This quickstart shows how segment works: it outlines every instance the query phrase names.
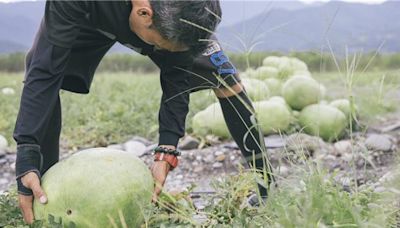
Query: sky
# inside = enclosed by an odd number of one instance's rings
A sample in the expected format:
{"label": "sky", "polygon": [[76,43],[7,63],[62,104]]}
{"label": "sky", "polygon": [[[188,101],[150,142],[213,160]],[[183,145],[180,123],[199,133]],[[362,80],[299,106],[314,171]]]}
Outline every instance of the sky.
{"label": "sky", "polygon": [[[350,2],[354,2],[370,4],[377,4],[387,1],[385,0],[342,0],[340,1]],[[305,3],[306,3],[321,2],[328,2],[332,0],[298,0]],[[0,2],[11,2],[18,1],[20,0],[0,0]],[[230,1],[228,0],[223,0],[226,1]],[[261,1],[263,0],[258,0]]]}

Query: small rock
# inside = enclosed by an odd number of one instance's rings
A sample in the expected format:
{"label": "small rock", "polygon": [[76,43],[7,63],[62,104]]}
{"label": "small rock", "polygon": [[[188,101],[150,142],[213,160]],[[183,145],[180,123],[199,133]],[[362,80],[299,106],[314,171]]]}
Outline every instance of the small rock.
{"label": "small rock", "polygon": [[201,161],[202,160],[202,156],[198,155],[196,157],[196,161]]}
{"label": "small rock", "polygon": [[204,162],[209,163],[215,162],[214,161],[214,155],[212,154],[207,155],[204,159],[203,157]]}
{"label": "small rock", "polygon": [[381,155],[378,151],[374,151],[376,152],[373,152],[372,156],[375,157],[379,157]]}
{"label": "small rock", "polygon": [[6,95],[14,95],[15,94],[15,90],[11,88],[10,88],[6,87],[8,88],[3,88],[2,91],[3,94]]}
{"label": "small rock", "polygon": [[289,171],[288,167],[281,165],[278,170],[279,175],[282,177],[287,177],[289,175]]}
{"label": "small rock", "polygon": [[183,179],[183,175],[179,174],[181,175],[177,175],[176,178],[177,179]]}
{"label": "small rock", "polygon": [[4,185],[8,183],[8,180],[4,178],[1,178],[0,181],[0,185]]}
{"label": "small rock", "polygon": [[280,148],[285,147],[286,144],[285,139],[283,136],[279,135],[271,135],[269,136],[264,138],[266,147],[269,148]]}
{"label": "small rock", "polygon": [[223,164],[219,162],[215,162],[217,163],[214,163],[212,167],[215,168],[220,168],[224,165]]}
{"label": "small rock", "polygon": [[395,178],[395,174],[393,172],[389,171],[390,172],[385,173],[379,180],[380,183],[384,183],[390,181],[391,181]]}
{"label": "small rock", "polygon": [[[207,222],[208,221],[208,217],[206,215],[202,214],[197,214],[193,215],[192,219],[198,223],[198,224],[202,224]],[[198,210],[202,210],[206,207],[205,206],[201,204],[199,205],[195,205]]]}
{"label": "small rock", "polygon": [[323,160],[328,161],[335,161],[337,158],[334,156],[329,154],[325,156],[324,155]]}
{"label": "small rock", "polygon": [[350,186],[352,181],[351,178],[347,177],[342,177],[344,178],[341,178],[342,185],[346,186]]}
{"label": "small rock", "polygon": [[211,145],[217,145],[221,143],[220,139],[216,136],[212,135],[206,135],[206,137],[205,138],[207,142]]}
{"label": "small rock", "polygon": [[348,162],[354,161],[353,160],[353,154],[351,153],[345,153],[347,154],[343,154],[341,157],[342,160]]}
{"label": "small rock", "polygon": [[197,161],[193,161],[195,162],[192,162],[192,167],[195,167],[201,164]]}
{"label": "small rock", "polygon": [[202,166],[195,166],[194,170],[193,171],[193,172],[198,173],[202,172],[204,169],[204,167]]}
{"label": "small rock", "polygon": [[352,145],[350,140],[341,140],[343,141],[339,141],[335,143],[334,142],[334,147],[337,155],[338,154],[343,155],[343,154],[351,152]]}
{"label": "small rock", "polygon": [[384,133],[394,131],[400,129],[400,121],[398,122],[393,124],[389,126],[387,126],[380,131]]}
{"label": "small rock", "polygon": [[159,144],[152,144],[148,146],[147,145],[145,153],[152,153],[154,150],[158,145]]}
{"label": "small rock", "polygon": [[235,160],[237,158],[233,155],[231,155],[230,158],[231,161]]}
{"label": "small rock", "polygon": [[336,161],[335,161],[330,164],[329,165],[329,170],[332,171],[336,170],[340,170],[342,169],[341,164],[340,162]]}
{"label": "small rock", "polygon": [[0,136],[0,157],[2,157],[1,155],[2,153],[4,157],[6,150],[8,146],[8,143],[5,137],[1,135]]}
{"label": "small rock", "polygon": [[379,186],[373,190],[377,193],[381,193],[386,191],[386,188],[382,186]]}
{"label": "small rock", "polygon": [[224,154],[224,152],[223,152],[219,150],[215,152],[215,156],[219,156]]}
{"label": "small rock", "polygon": [[218,156],[217,155],[216,160],[219,162],[221,162],[225,160],[226,156],[223,154],[222,154]]}
{"label": "small rock", "polygon": [[179,143],[179,147],[178,148],[182,150],[188,150],[197,149],[200,143],[201,142],[197,139],[189,135],[188,135],[183,138],[183,140]]}
{"label": "small rock", "polygon": [[229,142],[231,143],[227,143],[223,145],[224,148],[236,150],[239,149],[239,148],[235,142]]}
{"label": "small rock", "polygon": [[119,144],[110,144],[112,145],[108,145],[107,148],[119,150],[123,150],[124,149],[123,145]]}
{"label": "small rock", "polygon": [[15,170],[15,162],[14,162],[10,164],[10,168],[13,170]]}
{"label": "small rock", "polygon": [[125,143],[124,146],[125,151],[132,153],[139,157],[143,155],[146,151],[146,147],[143,143],[136,141],[129,141]]}
{"label": "small rock", "polygon": [[287,137],[286,142],[287,147],[288,151],[292,151],[296,153],[298,152],[301,153],[305,153],[306,156],[312,156],[315,154],[324,154],[328,152],[328,146],[321,138],[301,133],[297,133],[291,135]]}
{"label": "small rock", "polygon": [[133,137],[128,141],[137,141],[142,143],[147,146],[149,146],[153,144],[153,143],[145,138],[139,136],[135,136]]}
{"label": "small rock", "polygon": [[393,144],[390,136],[386,135],[371,134],[366,140],[365,143],[368,149],[376,151],[386,151],[384,152],[390,151],[392,150],[394,145]]}

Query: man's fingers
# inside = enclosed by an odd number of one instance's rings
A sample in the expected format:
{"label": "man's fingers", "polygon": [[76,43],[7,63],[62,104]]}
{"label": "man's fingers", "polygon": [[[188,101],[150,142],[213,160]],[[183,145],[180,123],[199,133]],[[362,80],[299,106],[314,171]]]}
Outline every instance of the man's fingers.
{"label": "man's fingers", "polygon": [[22,180],[23,183],[26,187],[31,189],[36,200],[38,200],[40,203],[45,204],[47,201],[47,197],[40,185],[40,181],[38,177],[35,173],[31,172],[24,176]]}
{"label": "man's fingers", "polygon": [[43,204],[47,203],[47,198],[42,188],[41,188],[39,180],[38,179],[32,182],[31,189],[34,195],[35,199],[39,201],[39,202]]}
{"label": "man's fingers", "polygon": [[158,161],[153,164],[151,171],[155,182],[155,186],[152,199],[153,202],[156,202],[159,194],[162,192],[163,186],[167,177],[169,170],[169,165],[167,162],[163,161]]}
{"label": "man's fingers", "polygon": [[157,202],[158,198],[158,193],[157,195],[154,191],[152,197],[152,202],[155,203]]}
{"label": "man's fingers", "polygon": [[33,196],[27,196],[19,194],[18,198],[19,200],[19,206],[21,210],[24,220],[27,224],[32,224],[34,220],[34,216],[32,208]]}

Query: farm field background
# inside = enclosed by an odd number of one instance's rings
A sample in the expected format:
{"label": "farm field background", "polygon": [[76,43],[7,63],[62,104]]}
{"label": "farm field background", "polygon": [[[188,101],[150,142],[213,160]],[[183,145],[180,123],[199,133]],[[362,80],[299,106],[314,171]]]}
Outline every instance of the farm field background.
{"label": "farm field background", "polygon": [[[90,92],[87,96],[63,91],[61,93],[63,116],[63,122],[62,139],[68,148],[81,147],[103,146],[121,142],[133,135],[139,135],[153,141],[156,141],[158,126],[158,111],[161,94],[161,89],[157,73],[145,74],[129,72],[111,73],[102,72],[96,75]],[[355,72],[352,93],[360,112],[360,119],[364,125],[368,126],[378,124],[381,119],[387,115],[394,114],[399,111],[400,94],[399,90],[400,80],[400,71],[392,70],[388,71],[372,71],[363,73]],[[2,109],[0,113],[0,134],[5,135],[12,144],[12,132],[18,110],[23,77],[23,73],[0,73],[0,88],[8,87],[15,89],[16,94],[9,96],[0,95],[0,101]],[[346,87],[346,76],[336,72],[327,72],[325,73],[313,73],[313,77],[327,87],[327,95],[326,100],[330,101],[337,98],[346,98],[350,95]],[[190,109],[186,123],[188,133],[191,133],[191,119],[194,114],[216,101],[214,93],[209,89],[191,94]]]}
{"label": "farm field background", "polygon": [[[225,199],[224,203],[219,204],[211,203],[200,212],[188,201],[182,200],[190,194],[191,189],[174,196],[164,196],[165,204],[161,208],[153,206],[145,210],[145,226],[150,227],[198,226],[217,227],[221,224],[240,227],[259,226],[284,227],[325,227],[324,224],[335,227],[378,227],[383,224],[395,227],[398,222],[398,209],[396,201],[398,194],[400,176],[395,165],[398,160],[398,154],[393,152],[377,167],[369,165],[367,157],[364,167],[353,166],[351,161],[341,173],[355,174],[353,179],[349,179],[346,191],[337,181],[335,171],[331,172],[314,159],[301,160],[304,154],[296,154],[298,161],[289,159],[290,175],[284,175],[280,165],[278,167],[279,188],[271,192],[266,206],[251,210],[242,207],[242,202],[253,187],[252,174],[232,166],[222,173],[211,164],[201,164],[205,170],[193,179],[185,180],[187,173],[192,173],[194,168],[191,164],[190,156],[207,156],[222,148],[217,146],[196,150],[183,158],[181,167],[170,175],[170,179],[179,185],[192,181],[208,179],[212,176],[222,175],[226,178],[212,178],[211,186],[215,191],[211,198],[205,200]],[[64,156],[81,149],[122,143],[134,136],[140,136],[157,143],[158,111],[161,94],[158,73],[111,72],[101,72],[96,75],[89,95],[81,95],[62,91],[63,123],[61,150]],[[400,71],[391,70],[374,70],[345,75],[338,72],[314,72],[312,77],[326,86],[327,91],[325,99],[329,101],[338,98],[353,98],[358,108],[362,136],[370,129],[383,127],[399,120],[399,99]],[[0,134],[6,136],[11,145],[9,153],[15,152],[15,145],[12,139],[12,133],[18,109],[23,77],[23,73],[10,73],[2,72],[0,76],[0,88],[13,88],[16,94],[0,94]],[[15,190],[12,185],[10,193],[0,196],[0,223],[8,227],[14,227],[23,223],[17,206]],[[191,94],[190,111],[186,122],[188,134],[192,134],[191,121],[193,115],[217,100],[210,89]],[[391,191],[377,192],[373,184],[365,184],[360,187],[353,184],[361,173],[373,183],[383,180],[382,172],[391,173],[392,177],[384,186]],[[226,151],[231,156],[239,156],[238,151],[234,152]],[[143,158],[147,164],[151,160],[150,156]],[[284,156],[294,156],[284,152]],[[201,215],[197,219],[194,214]]]}

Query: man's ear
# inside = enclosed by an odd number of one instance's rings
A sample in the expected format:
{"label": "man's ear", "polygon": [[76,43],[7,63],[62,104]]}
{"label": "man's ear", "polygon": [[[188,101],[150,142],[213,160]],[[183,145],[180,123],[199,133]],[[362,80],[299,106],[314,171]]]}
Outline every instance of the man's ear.
{"label": "man's ear", "polygon": [[146,27],[151,27],[152,23],[153,13],[152,9],[148,7],[140,7],[136,12],[138,16],[139,16]]}

